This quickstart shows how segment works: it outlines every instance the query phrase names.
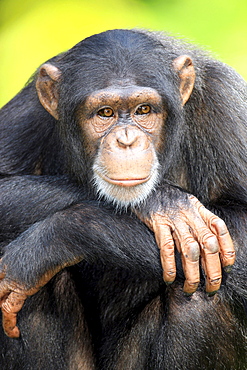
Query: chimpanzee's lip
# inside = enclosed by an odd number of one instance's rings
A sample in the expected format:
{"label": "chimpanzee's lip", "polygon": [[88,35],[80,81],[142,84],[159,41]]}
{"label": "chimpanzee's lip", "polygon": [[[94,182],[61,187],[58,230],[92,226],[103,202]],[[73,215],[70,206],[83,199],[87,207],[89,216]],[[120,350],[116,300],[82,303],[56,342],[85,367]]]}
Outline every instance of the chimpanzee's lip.
{"label": "chimpanzee's lip", "polygon": [[109,176],[104,176],[104,179],[108,182],[115,185],[126,187],[131,187],[136,186],[143,183],[148,181],[150,177],[151,176],[146,177],[146,178],[128,179],[114,179],[107,177]]}

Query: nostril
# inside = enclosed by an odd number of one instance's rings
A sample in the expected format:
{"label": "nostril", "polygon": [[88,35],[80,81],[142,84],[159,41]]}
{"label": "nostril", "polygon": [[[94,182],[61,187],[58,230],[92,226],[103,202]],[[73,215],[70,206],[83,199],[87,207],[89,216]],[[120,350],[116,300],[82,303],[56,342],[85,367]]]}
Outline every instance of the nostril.
{"label": "nostril", "polygon": [[120,133],[119,134],[117,138],[118,145],[122,147],[130,147],[134,145],[138,138],[138,137],[135,132],[134,132],[130,130],[125,129],[123,133],[123,131]]}
{"label": "nostril", "polygon": [[129,138],[125,136],[126,137],[122,136],[118,138],[117,139],[118,145],[121,147],[129,147],[134,146],[132,145],[136,142],[137,138],[136,137],[132,138]]}

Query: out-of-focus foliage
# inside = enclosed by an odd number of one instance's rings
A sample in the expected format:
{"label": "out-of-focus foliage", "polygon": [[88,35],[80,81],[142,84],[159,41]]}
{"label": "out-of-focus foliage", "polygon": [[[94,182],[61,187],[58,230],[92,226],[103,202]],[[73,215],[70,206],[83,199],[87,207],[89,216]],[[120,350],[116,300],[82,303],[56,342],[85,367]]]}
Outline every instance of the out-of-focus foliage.
{"label": "out-of-focus foliage", "polygon": [[231,65],[247,79],[247,4],[246,0],[123,0],[16,0],[0,0],[0,107],[20,90],[37,67],[47,59],[67,49],[89,35],[109,29],[116,28],[146,28],[158,30],[165,30],[172,34],[183,37],[207,48],[222,60]]}

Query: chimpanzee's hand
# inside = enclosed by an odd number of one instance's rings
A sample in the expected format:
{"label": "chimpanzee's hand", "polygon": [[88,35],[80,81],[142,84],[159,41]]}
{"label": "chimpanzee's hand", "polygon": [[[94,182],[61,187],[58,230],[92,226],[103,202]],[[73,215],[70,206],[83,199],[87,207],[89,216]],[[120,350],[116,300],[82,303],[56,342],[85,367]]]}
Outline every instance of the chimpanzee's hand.
{"label": "chimpanzee's hand", "polygon": [[4,266],[0,275],[0,305],[2,312],[2,322],[3,328],[7,336],[12,338],[16,338],[20,336],[20,332],[17,326],[17,313],[21,310],[26,299],[30,296],[34,294],[52,278],[56,272],[55,271],[48,273],[41,279],[37,285],[32,288],[28,288],[8,278],[8,274],[3,271]]}
{"label": "chimpanzee's hand", "polygon": [[[5,280],[3,284],[1,284],[0,297],[0,304],[2,312],[2,322],[3,328],[7,336],[12,338],[16,338],[20,336],[20,331],[16,325],[17,321],[17,314],[21,309],[28,295],[31,295],[30,292],[18,286],[16,283]],[[37,290],[34,289],[32,294],[36,293]],[[1,278],[4,278],[4,274],[1,274]]]}
{"label": "chimpanzee's hand", "polygon": [[155,237],[160,250],[164,281],[169,284],[175,280],[176,272],[174,244],[180,253],[185,276],[184,293],[191,294],[196,291],[200,280],[199,261],[201,256],[201,263],[206,275],[206,290],[209,294],[213,294],[220,288],[222,276],[221,263],[223,268],[231,267],[235,260],[235,253],[233,243],[224,221],[205,208],[194,196],[188,196],[186,207],[184,202],[177,201],[176,207],[167,209],[166,211],[159,211],[152,213],[150,217],[140,217],[155,234]]}

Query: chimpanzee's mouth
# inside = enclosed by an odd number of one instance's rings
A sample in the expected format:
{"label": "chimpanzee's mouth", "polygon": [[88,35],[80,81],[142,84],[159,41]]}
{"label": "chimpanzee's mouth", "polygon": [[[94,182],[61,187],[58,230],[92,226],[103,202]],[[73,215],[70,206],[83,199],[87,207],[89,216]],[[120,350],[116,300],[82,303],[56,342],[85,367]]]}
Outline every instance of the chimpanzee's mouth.
{"label": "chimpanzee's mouth", "polygon": [[150,178],[150,176],[146,177],[147,178],[133,179],[113,179],[106,176],[105,176],[101,178],[103,178],[103,179],[109,183],[112,183],[110,184],[126,187],[131,187],[136,186],[143,183],[148,181]]}

